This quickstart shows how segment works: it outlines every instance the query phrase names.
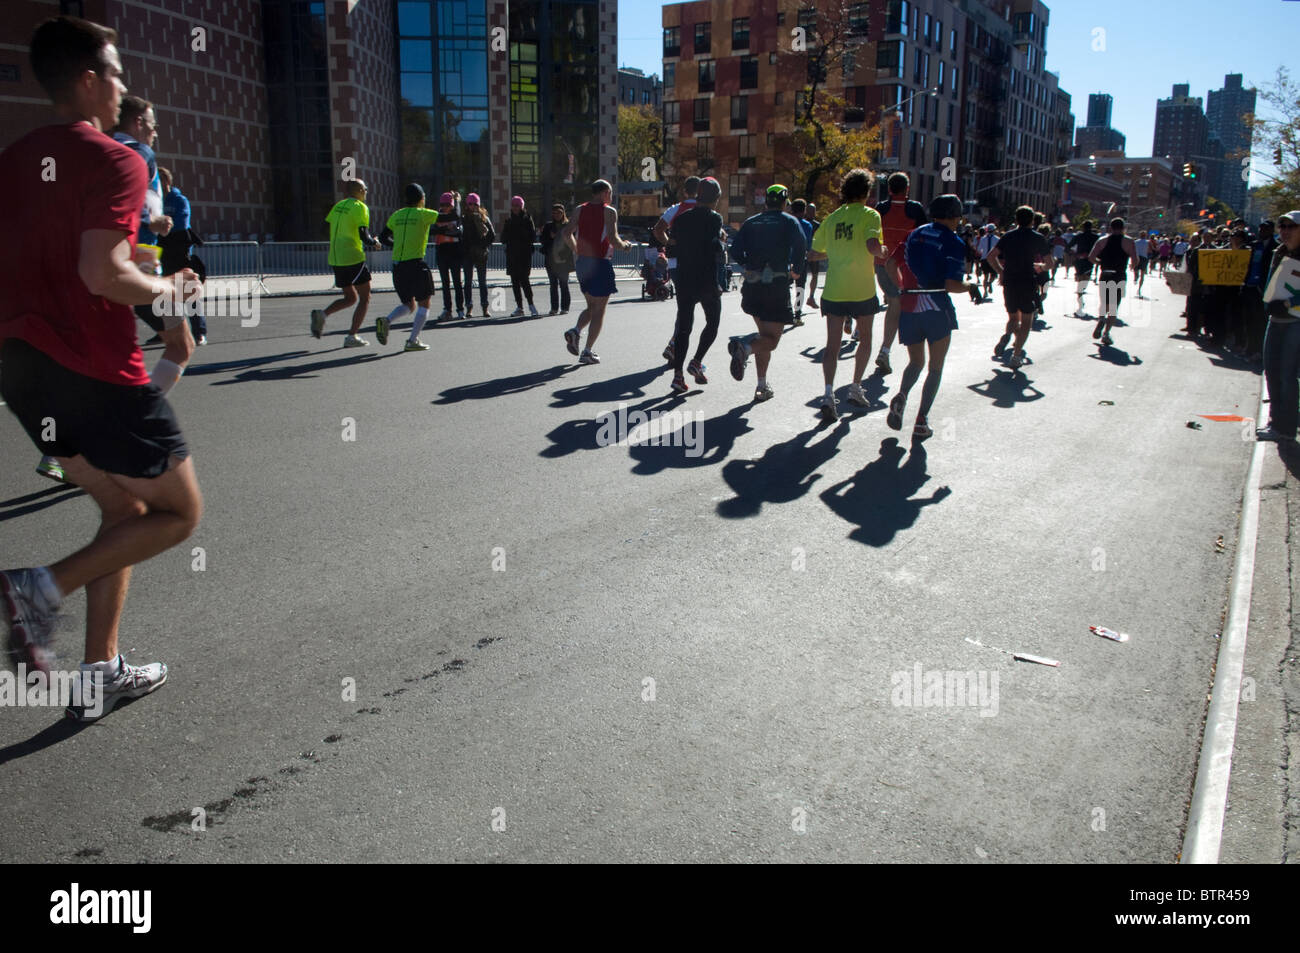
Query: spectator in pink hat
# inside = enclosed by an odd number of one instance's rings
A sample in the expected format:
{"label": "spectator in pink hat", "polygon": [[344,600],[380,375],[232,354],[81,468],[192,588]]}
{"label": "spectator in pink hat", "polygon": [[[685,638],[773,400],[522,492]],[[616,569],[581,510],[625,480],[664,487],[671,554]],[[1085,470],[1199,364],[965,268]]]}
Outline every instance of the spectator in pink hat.
{"label": "spectator in pink hat", "polygon": [[511,199],[511,213],[501,233],[502,242],[505,246],[507,267],[517,307],[510,317],[524,316],[523,303],[525,297],[532,316],[538,316],[531,290],[530,275],[537,233],[533,221],[525,208],[524,198],[516,195]]}
{"label": "spectator in pink hat", "polygon": [[473,287],[473,274],[477,270],[481,308],[484,317],[489,317],[486,276],[486,266],[491,245],[496,241],[496,232],[486,211],[482,206],[480,196],[476,193],[470,193],[465,200],[463,224],[463,261],[466,313],[472,317]]}

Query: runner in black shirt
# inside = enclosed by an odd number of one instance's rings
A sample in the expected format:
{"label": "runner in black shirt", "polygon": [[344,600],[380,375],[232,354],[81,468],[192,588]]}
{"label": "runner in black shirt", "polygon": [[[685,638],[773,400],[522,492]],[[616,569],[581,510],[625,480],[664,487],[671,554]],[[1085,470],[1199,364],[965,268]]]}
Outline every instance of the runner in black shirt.
{"label": "runner in black shirt", "polygon": [[1136,247],[1134,242],[1124,234],[1125,223],[1122,218],[1115,218],[1110,223],[1110,234],[1099,240],[1093,247],[1089,257],[1091,262],[1100,263],[1099,284],[1101,296],[1101,316],[1093,334],[1094,339],[1100,338],[1103,346],[1110,346],[1113,342],[1109,332],[1116,321],[1118,308],[1126,286],[1127,268],[1136,258]]}
{"label": "runner in black shirt", "polygon": [[720,235],[723,225],[721,216],[713,209],[721,192],[717,179],[708,176],[699,182],[696,205],[675,215],[668,232],[677,253],[677,266],[674,280],[677,302],[677,316],[673,352],[674,377],[671,386],[673,394],[687,393],[683,369],[693,323],[695,303],[699,302],[703,310],[706,324],[700,336],[695,355],[686,368],[700,386],[708,383],[702,361],[718,334],[721,309],[720,288],[718,282],[718,258],[723,249]]}
{"label": "runner in black shirt", "polygon": [[1076,255],[1074,260],[1077,302],[1075,317],[1084,318],[1088,317],[1084,308],[1084,297],[1091,278],[1092,264],[1088,257],[1098,237],[1093,230],[1093,223],[1087,220],[1083,225],[1083,231],[1075,235],[1067,247]]}
{"label": "runner in black shirt", "polygon": [[1018,227],[1002,237],[989,256],[989,261],[1001,277],[1008,320],[1004,333],[995,346],[994,359],[1000,359],[1008,342],[1014,334],[1015,346],[1009,365],[1016,369],[1025,362],[1024,348],[1039,304],[1037,275],[1042,269],[1041,263],[1050,253],[1050,247],[1046,239],[1032,228],[1035,212],[1028,206],[1021,206],[1015,210],[1015,220]]}

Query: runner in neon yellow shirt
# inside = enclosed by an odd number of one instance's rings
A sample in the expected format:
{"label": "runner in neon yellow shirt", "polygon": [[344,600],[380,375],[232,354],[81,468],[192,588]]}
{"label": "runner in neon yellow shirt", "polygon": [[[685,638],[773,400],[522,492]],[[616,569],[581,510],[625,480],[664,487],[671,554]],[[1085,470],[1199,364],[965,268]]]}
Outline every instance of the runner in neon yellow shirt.
{"label": "runner in neon yellow shirt", "polygon": [[839,418],[833,388],[842,337],[850,332],[852,319],[857,317],[862,340],[855,355],[853,380],[847,400],[860,406],[870,405],[861,385],[871,353],[872,316],[881,309],[876,296],[875,259],[885,259],[888,253],[881,243],[882,225],[880,214],[868,205],[871,199],[873,176],[867,169],[854,169],[845,176],[841,186],[841,205],[823,221],[813,236],[809,260],[827,260],[828,269],[822,291],[821,308],[827,320],[827,341],[823,359],[825,391],[821,407],[822,418],[833,421]]}
{"label": "runner in neon yellow shirt", "polygon": [[425,208],[425,193],[420,185],[411,182],[405,189],[406,206],[392,213],[380,238],[387,245],[391,244],[394,288],[401,303],[386,316],[376,318],[376,336],[381,345],[386,344],[392,321],[413,314],[412,330],[404,347],[404,351],[423,351],[429,348],[418,339],[426,320],[434,287],[432,273],[425,258],[430,228],[437,222],[440,212]]}
{"label": "runner in neon yellow shirt", "polygon": [[343,296],[322,310],[311,311],[311,334],[321,339],[326,316],[355,304],[350,333],[345,337],[344,347],[362,347],[370,343],[357,335],[369,305],[371,275],[365,263],[365,248],[381,248],[379,240],[368,235],[369,211],[364,201],[368,191],[362,179],[348,182],[345,190],[348,197],[336,204],[326,216],[330,229],[329,264],[334,270],[336,287],[342,288]]}

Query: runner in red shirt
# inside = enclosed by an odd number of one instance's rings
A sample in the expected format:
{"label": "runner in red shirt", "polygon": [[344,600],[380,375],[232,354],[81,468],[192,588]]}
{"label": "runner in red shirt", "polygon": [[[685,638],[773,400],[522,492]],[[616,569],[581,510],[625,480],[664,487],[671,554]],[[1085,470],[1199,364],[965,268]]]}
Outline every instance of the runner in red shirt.
{"label": "runner in red shirt", "polygon": [[[898,249],[905,245],[907,237],[913,229],[929,222],[923,204],[908,198],[910,181],[906,173],[898,172],[890,175],[888,179],[889,198],[874,206],[882,218],[882,244],[889,249]],[[876,263],[877,283],[885,296],[886,310],[882,343],[875,362],[881,373],[888,375],[891,371],[889,360],[890,349],[896,337],[902,305],[897,287],[885,265]],[[854,340],[859,336],[855,330]]]}
{"label": "runner in red shirt", "polygon": [[134,151],[103,134],[115,123],[124,89],[114,30],[80,19],[63,16],[40,24],[30,42],[33,73],[52,100],[60,123],[35,130],[0,153],[0,178],[14,184],[5,209],[12,222],[41,222],[41,227],[0,230],[0,281],[9,291],[0,301],[0,395],[40,450],[57,458],[69,481],[80,485],[101,509],[101,523],[92,543],[51,565],[0,572],[0,609],[13,662],[48,672],[54,619],[64,597],[85,586],[87,599],[85,652],[81,685],[103,684],[103,693],[67,710],[70,717],[88,721],[108,712],[118,701],[147,694],[165,682],[168,669],[161,663],[131,667],[118,652],[118,627],[133,566],[185,540],[198,525],[202,503],[193,463],[172,409],[146,371],[136,339],[134,305],[152,304],[164,323],[165,354],[183,364],[195,348],[182,304],[196,277],[188,268],[165,280],[144,275],[134,263],[134,244],[146,187],[146,165]]}

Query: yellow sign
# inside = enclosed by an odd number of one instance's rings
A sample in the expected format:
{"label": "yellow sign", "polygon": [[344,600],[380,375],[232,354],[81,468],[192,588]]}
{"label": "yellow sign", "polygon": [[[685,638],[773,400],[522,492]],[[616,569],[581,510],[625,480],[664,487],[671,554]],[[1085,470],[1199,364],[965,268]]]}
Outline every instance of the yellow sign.
{"label": "yellow sign", "polygon": [[1197,251],[1197,265],[1199,281],[1204,285],[1242,285],[1246,278],[1251,254],[1250,250],[1213,249],[1209,250],[1202,249]]}

